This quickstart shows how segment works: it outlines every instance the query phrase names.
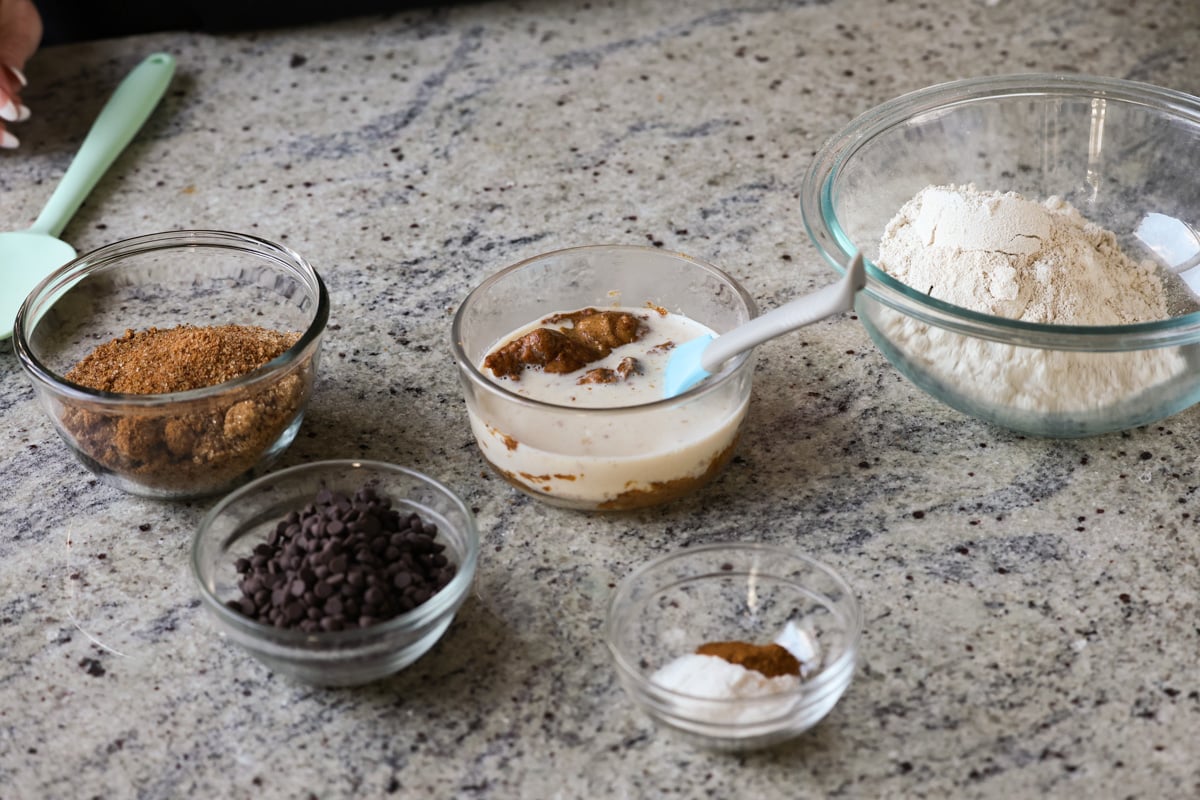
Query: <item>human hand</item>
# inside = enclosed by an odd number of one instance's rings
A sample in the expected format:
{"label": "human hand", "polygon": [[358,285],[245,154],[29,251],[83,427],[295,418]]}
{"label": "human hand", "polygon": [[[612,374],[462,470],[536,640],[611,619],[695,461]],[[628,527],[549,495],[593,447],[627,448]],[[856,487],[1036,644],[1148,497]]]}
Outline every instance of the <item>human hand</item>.
{"label": "human hand", "polygon": [[28,118],[31,111],[21,102],[20,94],[26,83],[23,71],[27,60],[34,54],[41,40],[43,29],[41,18],[31,0],[0,0],[0,148],[12,149],[18,146],[19,140],[6,127],[6,123],[19,122]]}

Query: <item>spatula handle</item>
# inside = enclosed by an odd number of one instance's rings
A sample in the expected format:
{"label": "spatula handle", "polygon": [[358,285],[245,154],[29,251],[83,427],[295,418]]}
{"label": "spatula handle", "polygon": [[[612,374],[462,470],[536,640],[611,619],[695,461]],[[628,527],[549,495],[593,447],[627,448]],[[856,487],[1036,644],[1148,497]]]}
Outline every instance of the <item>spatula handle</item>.
{"label": "spatula handle", "polygon": [[795,299],[714,339],[701,354],[700,365],[710,373],[716,372],[726,360],[759,344],[782,334],[825,318],[852,307],[857,291],[865,287],[866,279],[861,254],[856,254],[842,279],[815,292]]}
{"label": "spatula handle", "polygon": [[98,116],[59,184],[30,230],[57,237],[100,178],[141,127],[157,104],[168,86],[175,68],[175,59],[169,54],[157,53],[147,57],[121,82]]}

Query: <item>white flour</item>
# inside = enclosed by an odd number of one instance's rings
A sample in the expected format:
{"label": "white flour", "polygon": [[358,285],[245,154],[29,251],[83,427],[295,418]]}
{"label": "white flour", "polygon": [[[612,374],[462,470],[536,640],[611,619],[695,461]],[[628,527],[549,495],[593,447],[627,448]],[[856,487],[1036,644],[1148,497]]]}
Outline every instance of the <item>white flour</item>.
{"label": "white flour", "polygon": [[[928,186],[902,207],[884,231],[877,263],[896,279],[937,299],[979,312],[1029,322],[1063,325],[1124,325],[1167,318],[1166,289],[1152,262],[1136,263],[1120,250],[1114,234],[1084,219],[1074,207],[1055,196],[1040,204],[1013,193],[985,192],[970,186]],[[887,333],[910,359],[920,362],[953,388],[971,388],[982,401],[1039,412],[1071,412],[1110,405],[1182,372],[1186,363],[1174,347],[1137,353],[1087,353],[1030,349],[989,342],[938,329],[894,313],[883,319]]]}

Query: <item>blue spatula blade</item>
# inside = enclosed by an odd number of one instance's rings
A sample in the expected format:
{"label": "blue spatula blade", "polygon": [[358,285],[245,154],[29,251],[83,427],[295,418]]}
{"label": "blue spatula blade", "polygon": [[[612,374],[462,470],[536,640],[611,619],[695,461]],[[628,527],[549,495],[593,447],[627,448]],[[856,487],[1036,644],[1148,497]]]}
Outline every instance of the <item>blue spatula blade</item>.
{"label": "blue spatula blade", "polygon": [[686,391],[711,374],[701,366],[701,354],[714,337],[709,334],[677,346],[671,350],[664,376],[664,397],[668,398],[673,397]]}

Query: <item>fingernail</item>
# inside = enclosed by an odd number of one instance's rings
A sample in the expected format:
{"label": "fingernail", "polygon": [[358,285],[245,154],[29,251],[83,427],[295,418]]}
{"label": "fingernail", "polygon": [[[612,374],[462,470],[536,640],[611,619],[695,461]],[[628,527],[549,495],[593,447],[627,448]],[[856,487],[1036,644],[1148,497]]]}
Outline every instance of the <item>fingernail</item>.
{"label": "fingernail", "polygon": [[2,106],[0,106],[0,119],[11,122],[19,121],[19,112],[14,102],[10,99]]}
{"label": "fingernail", "polygon": [[23,104],[18,104],[18,122],[28,120],[31,116],[31,110]]}
{"label": "fingernail", "polygon": [[19,139],[8,131],[0,132],[0,148],[7,149],[14,149],[18,147],[19,143]]}
{"label": "fingernail", "polygon": [[21,70],[13,66],[6,67],[10,70],[17,79],[23,88],[27,86],[28,82],[26,77]]}

